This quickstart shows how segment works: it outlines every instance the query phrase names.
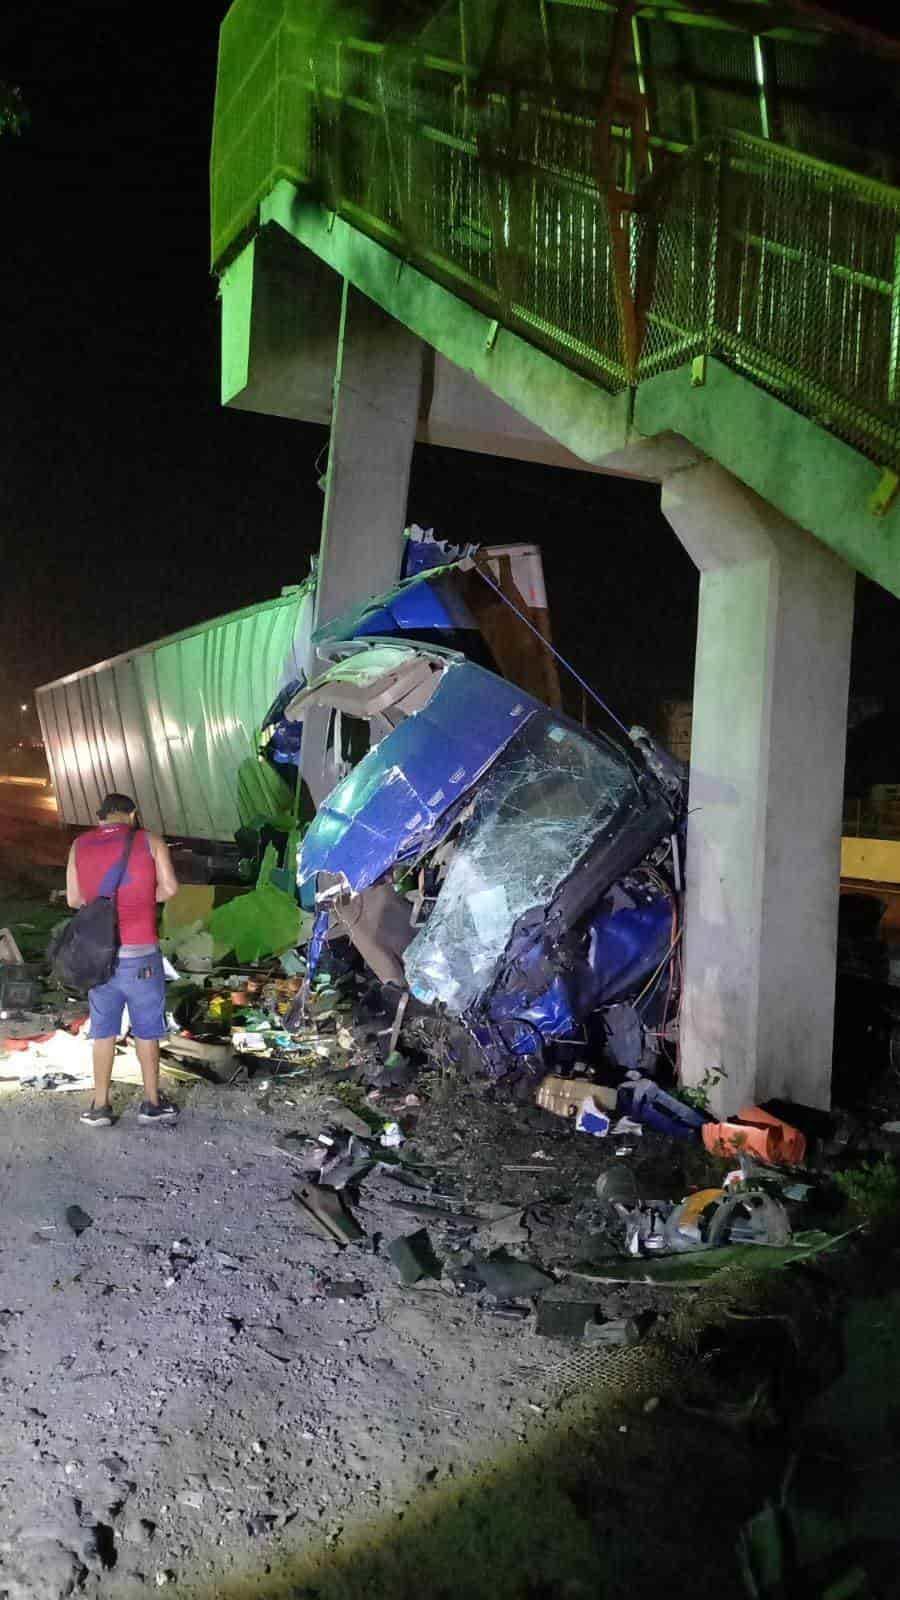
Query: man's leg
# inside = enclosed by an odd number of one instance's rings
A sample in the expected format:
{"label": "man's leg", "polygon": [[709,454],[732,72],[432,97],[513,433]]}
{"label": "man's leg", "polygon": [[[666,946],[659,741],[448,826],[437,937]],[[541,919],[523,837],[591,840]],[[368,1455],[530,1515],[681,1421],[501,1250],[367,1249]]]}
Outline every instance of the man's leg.
{"label": "man's leg", "polygon": [[122,964],[125,974],[126,997],[135,1045],[141,1067],[144,1089],[144,1099],[137,1116],[140,1122],[175,1121],[179,1112],[159,1092],[159,1041],[167,1035],[165,1004],[166,994],[162,956],[157,952],[145,958],[131,958]]}
{"label": "man's leg", "polygon": [[116,1042],[116,1037],[92,1039],[92,1048],[94,1084],[94,1094],[93,1103],[96,1108],[100,1109],[108,1107],[110,1086]]}
{"label": "man's leg", "polygon": [[162,1122],[170,1124],[176,1121],[179,1114],[178,1108],[159,1093],[159,1042],[156,1038],[144,1039],[135,1037],[135,1044],[141,1067],[144,1087],[144,1099],[139,1109],[138,1120],[143,1123]]}
{"label": "man's leg", "polygon": [[159,1041],[154,1039],[136,1039],[135,1045],[142,1073],[145,1101],[153,1107],[159,1104]]}
{"label": "man's leg", "polygon": [[122,1022],[123,1000],[114,975],[110,980],[91,989],[89,993],[94,1089],[92,1106],[81,1114],[81,1121],[93,1126],[109,1126],[113,1120],[109,1107],[110,1085],[116,1045]]}

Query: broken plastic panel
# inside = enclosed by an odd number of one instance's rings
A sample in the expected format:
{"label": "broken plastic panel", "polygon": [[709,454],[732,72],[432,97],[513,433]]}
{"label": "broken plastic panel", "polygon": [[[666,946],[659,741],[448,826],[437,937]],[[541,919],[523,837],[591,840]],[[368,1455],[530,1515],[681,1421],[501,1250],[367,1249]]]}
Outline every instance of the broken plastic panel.
{"label": "broken plastic panel", "polygon": [[311,924],[311,917],[302,911],[293,898],[270,884],[237,898],[218,908],[210,919],[210,928],[217,945],[225,949],[233,949],[239,962],[254,962],[273,954],[279,954],[299,943],[305,928]]}
{"label": "broken plastic panel", "polygon": [[310,706],[322,706],[345,712],[354,717],[372,720],[383,717],[390,725],[401,718],[390,715],[400,708],[408,714],[422,708],[436,688],[440,672],[452,658],[409,645],[379,643],[361,647],[344,646],[349,651],[310,686],[299,691],[285,708],[284,716],[289,722],[301,719]]}
{"label": "broken plastic panel", "polygon": [[238,896],[215,910],[209,918],[209,929],[217,944],[224,949],[233,949],[239,962],[254,962],[268,955],[278,954],[297,945],[305,928],[309,930],[312,918],[300,909],[293,895],[287,894],[270,881],[277,857],[274,847],[269,845],[265,853],[256,888],[247,894]]}
{"label": "broken plastic panel", "polygon": [[488,985],[519,918],[531,908],[546,905],[635,786],[633,770],[615,747],[601,745],[545,712],[532,718],[510,743],[477,792],[471,817],[463,824],[458,845],[434,911],[405,954],[404,965],[412,992],[425,1003],[441,1002],[454,1014],[463,1014]]}

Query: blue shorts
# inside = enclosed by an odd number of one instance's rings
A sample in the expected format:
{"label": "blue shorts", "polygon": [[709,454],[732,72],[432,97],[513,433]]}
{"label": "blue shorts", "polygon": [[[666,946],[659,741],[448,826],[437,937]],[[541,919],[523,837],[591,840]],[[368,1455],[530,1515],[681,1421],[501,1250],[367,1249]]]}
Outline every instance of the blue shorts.
{"label": "blue shorts", "polygon": [[122,1025],[124,1008],[127,1003],[132,1032],[135,1038],[143,1040],[163,1039],[168,1033],[165,1012],[165,984],[162,953],[157,950],[151,954],[135,957],[120,957],[113,975],[109,981],[90,990],[89,997],[92,1039],[118,1038]]}

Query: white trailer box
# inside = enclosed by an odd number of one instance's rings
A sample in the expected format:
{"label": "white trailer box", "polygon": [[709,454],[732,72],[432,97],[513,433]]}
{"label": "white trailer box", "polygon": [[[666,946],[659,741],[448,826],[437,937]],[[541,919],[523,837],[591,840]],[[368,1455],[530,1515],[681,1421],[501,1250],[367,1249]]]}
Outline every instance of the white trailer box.
{"label": "white trailer box", "polygon": [[310,580],[275,599],[221,617],[44,685],[36,691],[36,702],[62,822],[93,826],[103,794],[113,790],[134,796],[143,824],[170,837],[227,841],[251,816],[275,812],[289,793],[269,764],[258,757],[257,738],[263,717],[280,690],[301,677],[306,667],[314,601],[314,583]]}

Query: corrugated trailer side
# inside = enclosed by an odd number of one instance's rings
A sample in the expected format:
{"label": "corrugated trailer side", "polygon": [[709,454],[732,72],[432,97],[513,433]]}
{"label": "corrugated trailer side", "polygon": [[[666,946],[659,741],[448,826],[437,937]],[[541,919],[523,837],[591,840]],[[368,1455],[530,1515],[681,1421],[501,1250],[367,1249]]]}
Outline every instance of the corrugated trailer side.
{"label": "corrugated trailer side", "polygon": [[308,582],[274,599],[230,614],[44,685],[36,691],[36,702],[62,822],[75,825],[92,825],[103,793],[114,789],[134,795],[144,824],[171,837],[229,840],[250,811],[265,809],[266,793],[279,780],[257,761],[256,738],[262,718],[280,689],[305,669],[313,606],[313,586]]}

